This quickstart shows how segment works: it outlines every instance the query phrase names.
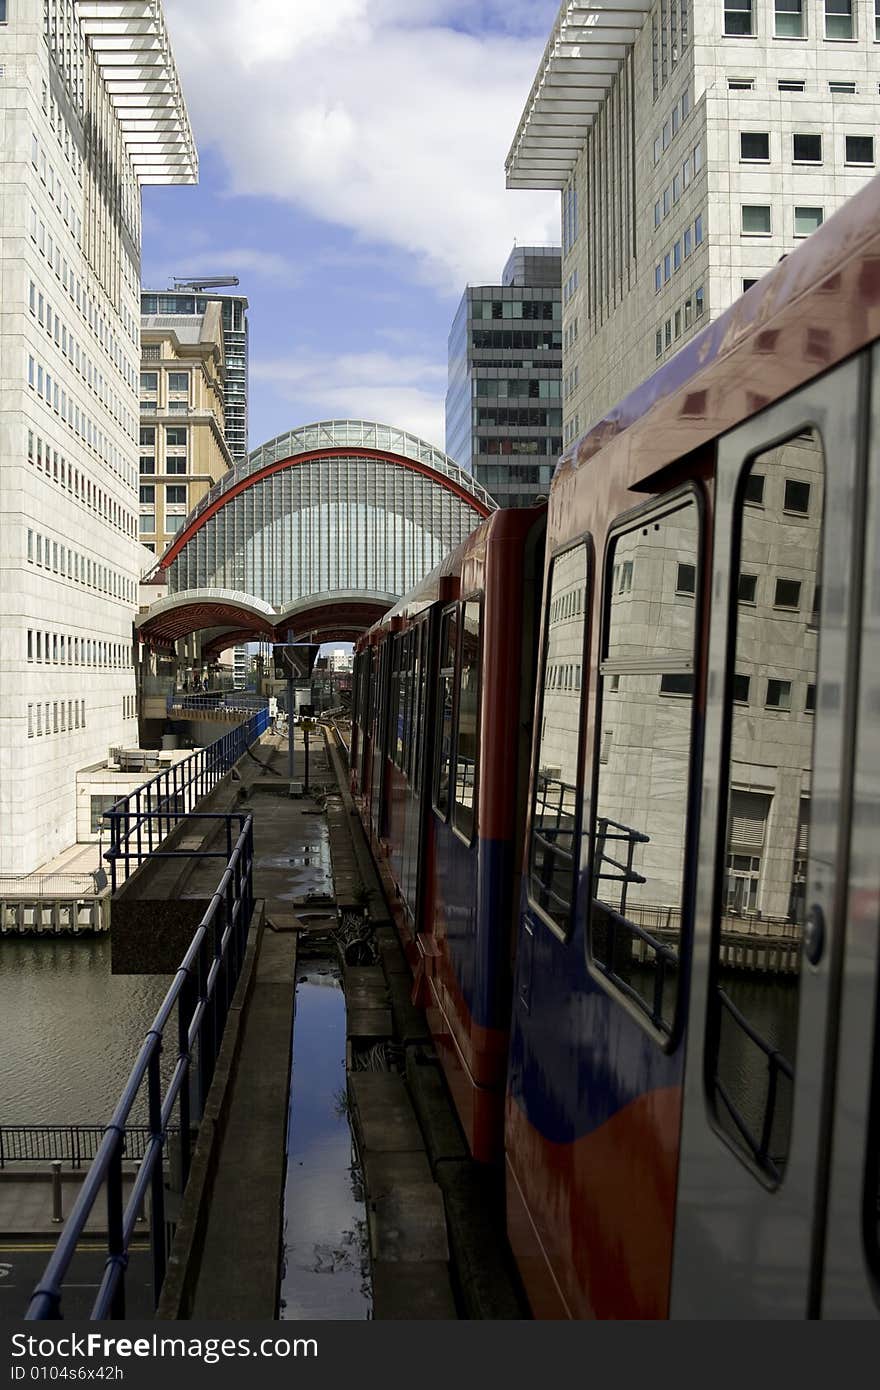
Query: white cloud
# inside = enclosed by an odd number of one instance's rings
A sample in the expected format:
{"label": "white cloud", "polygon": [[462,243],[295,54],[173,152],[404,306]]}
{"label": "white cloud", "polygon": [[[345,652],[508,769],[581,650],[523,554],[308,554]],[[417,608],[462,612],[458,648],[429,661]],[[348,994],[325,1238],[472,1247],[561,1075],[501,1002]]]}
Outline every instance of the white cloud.
{"label": "white cloud", "polygon": [[295,418],[304,423],[326,418],[362,418],[391,424],[411,431],[442,448],[444,436],[444,395],[447,371],[446,364],[421,357],[369,352],[334,355],[298,354],[282,358],[259,360],[251,362],[251,378],[273,388],[282,398],[296,405]]}
{"label": "white cloud", "polygon": [[[217,146],[225,160],[233,193],[279,198],[353,231],[365,241],[388,244],[414,258],[420,273],[447,292],[459,291],[465,281],[495,280],[514,240],[544,243],[558,239],[558,199],[552,194],[509,192],[504,188],[504,162],[541,53],[541,39],[494,33],[465,33],[443,25],[468,13],[461,0],[332,0],[258,0],[165,0],[174,48],[199,143]],[[491,0],[480,13],[497,20],[504,8]]]}

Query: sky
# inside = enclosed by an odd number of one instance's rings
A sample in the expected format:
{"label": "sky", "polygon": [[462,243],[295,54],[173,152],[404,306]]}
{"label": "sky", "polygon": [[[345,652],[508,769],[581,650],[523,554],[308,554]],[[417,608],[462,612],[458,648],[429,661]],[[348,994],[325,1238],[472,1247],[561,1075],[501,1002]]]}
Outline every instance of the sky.
{"label": "sky", "polygon": [[512,245],[559,243],[559,194],[505,190],[503,165],[557,12],[559,0],[164,0],[167,22],[200,157],[199,186],[144,189],[143,284],[162,289],[177,277],[237,275],[250,302],[250,449],[298,425],[327,418],[362,417],[404,427],[443,447],[448,331],[466,283],[497,283]]}

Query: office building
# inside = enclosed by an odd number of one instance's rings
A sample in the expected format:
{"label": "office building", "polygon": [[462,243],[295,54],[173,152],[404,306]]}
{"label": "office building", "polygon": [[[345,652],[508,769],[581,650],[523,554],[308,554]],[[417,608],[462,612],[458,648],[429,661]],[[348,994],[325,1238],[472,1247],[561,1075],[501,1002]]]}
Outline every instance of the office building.
{"label": "office building", "polygon": [[[185,522],[185,518],[211,487],[234,463],[225,438],[225,350],[221,303],[210,299],[193,314],[144,313],[141,320],[140,423],[140,537],[148,548],[161,555]],[[141,301],[157,298],[145,293]]]}
{"label": "office building", "polygon": [[196,182],[197,157],[159,0],[0,0],[0,150],[3,162],[0,209],[0,535],[0,870],[26,874],[76,842],[76,771],[105,759],[109,746],[137,742],[132,633],[145,554],[138,540],[138,411],[141,184]]}
{"label": "office building", "polygon": [[225,438],[234,464],[246,462],[248,454],[248,361],[249,345],[247,310],[247,297],[208,291],[198,292],[180,288],[168,291],[144,290],[141,300],[141,312],[146,317],[202,318],[206,312],[208,304],[215,302],[220,305],[223,335],[224,400]]}
{"label": "office building", "polygon": [[449,334],[449,372],[446,402],[446,453],[472,474],[502,507],[525,506],[546,495],[561,446],[562,411],[560,251],[558,247],[514,247],[502,274],[500,285],[466,287]]}
{"label": "office building", "polygon": [[874,0],[633,0],[624,8],[564,0],[524,109],[506,165],[509,188],[559,189],[562,196],[562,252],[564,440],[570,442],[733,302],[873,175],[876,165],[880,12]]}

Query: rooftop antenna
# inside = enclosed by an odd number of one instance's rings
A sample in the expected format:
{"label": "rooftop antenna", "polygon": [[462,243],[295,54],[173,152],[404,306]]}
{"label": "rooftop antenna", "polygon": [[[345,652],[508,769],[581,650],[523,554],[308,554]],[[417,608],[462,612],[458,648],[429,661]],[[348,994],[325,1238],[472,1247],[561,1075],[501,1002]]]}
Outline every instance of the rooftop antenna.
{"label": "rooftop antenna", "polygon": [[176,289],[188,289],[196,292],[200,292],[209,289],[224,287],[235,287],[239,285],[239,278],[234,276],[222,277],[205,277],[198,279],[188,279],[174,276],[173,281]]}

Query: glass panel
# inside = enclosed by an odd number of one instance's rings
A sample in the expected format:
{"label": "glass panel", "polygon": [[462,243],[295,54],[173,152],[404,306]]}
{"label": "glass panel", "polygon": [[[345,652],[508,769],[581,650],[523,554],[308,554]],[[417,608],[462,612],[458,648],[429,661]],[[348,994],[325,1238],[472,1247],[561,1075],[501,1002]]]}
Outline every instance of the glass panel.
{"label": "glass panel", "polygon": [[725,0],[724,9],[724,31],[726,35],[752,35],[752,0]]}
{"label": "glass panel", "polygon": [[[725,876],[715,946],[717,981],[714,1015],[716,1046],[714,1086],[716,1119],[734,1144],[776,1182],[783,1176],[790,1143],[793,1074],[798,1018],[800,943],[805,918],[814,719],[809,709],[818,669],[818,632],[809,612],[773,606],[778,569],[797,574],[799,590],[810,594],[820,582],[824,462],[819,436],[811,430],[759,455],[749,468],[764,475],[765,508],[741,507],[741,554],[735,558],[732,580],[736,592],[746,578],[758,575],[757,603],[734,610],[734,664],[737,674],[731,693]],[[810,515],[788,516],[784,509],[787,474],[809,485]],[[763,706],[736,703],[743,677],[766,693]]]}
{"label": "glass panel", "polygon": [[454,714],[454,670],[458,625],[458,608],[449,611],[443,615],[441,630],[441,664],[438,681],[437,713],[440,733],[436,768],[434,804],[437,811],[444,817],[448,815],[450,804],[450,785],[453,748]]}
{"label": "glass panel", "polygon": [[780,37],[803,37],[803,27],[802,0],[775,0],[775,34]]}
{"label": "glass panel", "polygon": [[565,933],[569,928],[577,867],[575,852],[580,800],[580,739],[582,700],[585,683],[583,679],[584,638],[588,603],[587,546],[582,543],[554,558],[551,572],[544,649],[540,719],[533,806],[530,857],[530,893],[533,902]]}
{"label": "glass panel", "polygon": [[481,611],[479,600],[464,603],[463,612],[458,708],[456,779],[453,821],[456,828],[469,839],[473,834],[475,819],[475,798],[478,772],[479,740],[480,623]]}
{"label": "glass panel", "polygon": [[602,666],[600,745],[607,743],[607,760],[600,766],[593,826],[593,870],[590,948],[595,965],[666,1033],[671,1029],[677,995],[682,911],[685,886],[685,848],[690,762],[698,576],[699,517],[694,500],[659,518],[648,520],[615,541],[606,596],[608,623]]}

